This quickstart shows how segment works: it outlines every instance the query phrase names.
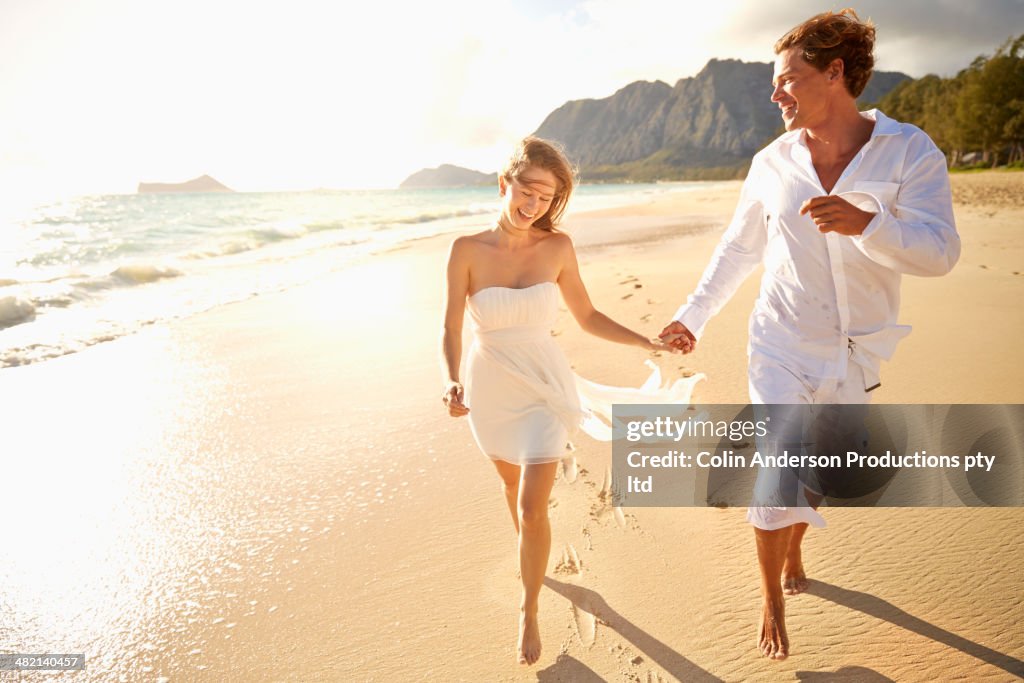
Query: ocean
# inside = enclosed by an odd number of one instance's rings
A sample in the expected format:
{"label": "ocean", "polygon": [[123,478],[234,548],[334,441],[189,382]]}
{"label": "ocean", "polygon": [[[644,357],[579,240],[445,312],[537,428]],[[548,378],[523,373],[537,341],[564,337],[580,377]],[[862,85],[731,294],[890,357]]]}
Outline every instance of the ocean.
{"label": "ocean", "polygon": [[[482,187],[444,190],[323,190],[299,192],[154,194],[87,196],[36,206],[0,219],[0,368],[37,363],[132,333],[145,326],[183,317],[246,298],[292,287],[347,267],[352,262],[412,240],[488,227],[501,209],[496,188]],[[572,201],[570,213],[644,203],[663,193],[696,191],[706,183],[671,183],[580,186]]]}

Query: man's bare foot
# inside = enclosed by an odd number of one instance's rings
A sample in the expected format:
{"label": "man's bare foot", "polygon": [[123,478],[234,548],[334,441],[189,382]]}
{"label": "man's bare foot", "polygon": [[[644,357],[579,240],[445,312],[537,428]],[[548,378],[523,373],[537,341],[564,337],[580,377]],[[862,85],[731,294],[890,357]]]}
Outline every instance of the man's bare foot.
{"label": "man's bare foot", "polygon": [[798,555],[795,559],[788,556],[783,569],[783,579],[782,584],[785,595],[795,595],[806,591],[809,585],[809,581],[806,577],[803,567]]}
{"label": "man's bare foot", "polygon": [[539,659],[541,652],[541,642],[539,632],[539,627],[536,612],[529,614],[523,609],[520,616],[519,637],[517,648],[519,664],[532,665]]}
{"label": "man's bare foot", "polygon": [[762,654],[770,659],[781,660],[788,656],[789,643],[785,625],[784,608],[784,600],[781,596],[778,600],[768,600],[764,601],[762,621],[759,638],[759,648]]}

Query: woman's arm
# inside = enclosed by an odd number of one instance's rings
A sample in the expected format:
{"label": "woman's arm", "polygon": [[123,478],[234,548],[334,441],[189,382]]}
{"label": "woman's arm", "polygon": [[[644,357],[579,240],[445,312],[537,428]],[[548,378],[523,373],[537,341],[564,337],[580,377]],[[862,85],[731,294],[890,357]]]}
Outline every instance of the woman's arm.
{"label": "woman's arm", "polygon": [[561,269],[558,279],[558,284],[564,299],[571,313],[583,330],[598,337],[614,342],[654,350],[675,351],[657,339],[653,340],[618,323],[596,309],[592,303],[580,275],[576,254],[570,238],[564,234],[556,234],[553,238],[561,256]]}
{"label": "woman's arm", "polygon": [[459,378],[462,350],[462,334],[465,309],[469,285],[469,259],[468,252],[472,247],[467,237],[460,237],[453,242],[449,256],[446,278],[446,298],[444,319],[441,342],[442,368],[445,385],[442,398],[451,416],[458,417],[466,414],[470,411],[464,404],[464,390]]}

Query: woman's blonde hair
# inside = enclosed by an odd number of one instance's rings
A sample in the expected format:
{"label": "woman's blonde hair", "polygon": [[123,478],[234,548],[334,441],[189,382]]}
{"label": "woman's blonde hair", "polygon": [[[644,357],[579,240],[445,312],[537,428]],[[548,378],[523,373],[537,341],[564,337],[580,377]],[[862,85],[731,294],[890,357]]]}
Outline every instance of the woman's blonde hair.
{"label": "woman's blonde hair", "polygon": [[576,183],[576,170],[569,161],[563,149],[558,143],[531,136],[522,139],[500,173],[507,183],[518,179],[527,168],[532,167],[547,170],[555,176],[557,183],[552,202],[547,212],[533,223],[534,227],[550,231],[554,230],[560,223]]}

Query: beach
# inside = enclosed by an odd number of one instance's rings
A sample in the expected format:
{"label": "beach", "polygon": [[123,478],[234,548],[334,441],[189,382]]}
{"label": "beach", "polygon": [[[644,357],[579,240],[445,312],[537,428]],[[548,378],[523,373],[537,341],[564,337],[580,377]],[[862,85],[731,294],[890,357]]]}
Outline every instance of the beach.
{"label": "beach", "polygon": [[[474,445],[467,422],[448,417],[442,406],[438,354],[448,234],[407,242],[304,284],[164,323],[50,361],[0,370],[0,400],[8,474],[0,512],[8,521],[11,559],[0,568],[0,639],[6,651],[86,653],[86,670],[54,679],[84,681],[454,681],[947,680],[1006,681],[1024,675],[1023,508],[834,509],[825,512],[829,527],[809,532],[803,548],[811,589],[786,601],[791,658],[778,663],[761,658],[755,648],[760,605],[753,535],[742,508],[613,508],[607,494],[611,447],[582,437],[551,496],[552,556],[539,610],[544,653],[530,669],[514,663],[519,588],[514,532],[493,467]],[[988,173],[952,176],[963,255],[953,272],[942,278],[903,278],[901,321],[915,328],[882,371],[879,403],[1024,403],[1024,365],[1017,361],[1024,325],[1024,173]],[[739,181],[701,191],[668,194],[634,206],[573,214],[565,227],[576,243],[583,278],[598,309],[654,337],[699,280],[739,195]],[[692,355],[657,355],[587,337],[563,309],[553,332],[578,374],[601,383],[638,387],[651,358],[669,379],[698,371],[708,377],[696,386],[694,403],[746,403],[747,320],[759,285],[755,273],[714,320]]]}

